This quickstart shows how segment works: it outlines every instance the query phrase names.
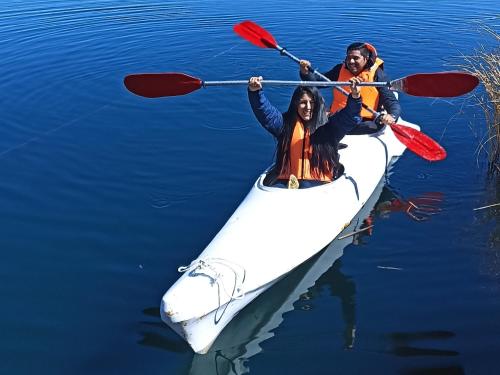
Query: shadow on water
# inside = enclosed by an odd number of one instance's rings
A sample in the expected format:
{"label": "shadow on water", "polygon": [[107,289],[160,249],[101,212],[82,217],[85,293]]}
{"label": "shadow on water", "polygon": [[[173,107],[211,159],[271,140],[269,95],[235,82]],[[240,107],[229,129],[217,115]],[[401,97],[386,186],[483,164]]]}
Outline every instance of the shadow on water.
{"label": "shadow on water", "polygon": [[[374,223],[378,218],[386,218],[392,214],[400,212],[406,214],[410,219],[420,221],[429,219],[440,212],[439,205],[443,199],[442,193],[426,193],[419,197],[407,199],[381,183],[360,212],[336,239],[321,252],[297,268],[257,298],[234,318],[223,331],[206,354],[194,354],[188,374],[243,374],[249,372],[248,360],[262,351],[260,343],[274,336],[274,331],[284,319],[284,314],[295,309],[309,310],[322,290],[328,290],[331,296],[340,299],[344,326],[344,349],[353,349],[355,344],[356,322],[356,288],[355,281],[341,271],[342,264],[340,259],[347,245],[361,245],[364,239],[372,234]],[[178,353],[184,353],[192,351],[188,345],[161,322],[159,308],[144,308],[143,314],[156,320],[142,322],[143,329],[139,344]],[[399,356],[436,355],[454,356],[459,353],[451,351],[418,348],[410,346],[411,342],[421,339],[444,339],[455,336],[452,332],[440,331],[409,333],[393,333],[388,336],[389,341],[393,343],[392,349],[383,353]]]}
{"label": "shadow on water", "polygon": [[446,367],[440,367],[420,368],[405,370],[401,371],[400,374],[405,375],[460,375],[465,374],[464,369],[460,366],[448,366]]}
{"label": "shadow on water", "polygon": [[457,356],[459,353],[453,350],[447,350],[430,348],[426,348],[413,346],[414,343],[422,342],[422,341],[426,342],[430,340],[444,340],[452,338],[456,335],[452,332],[448,331],[421,331],[419,332],[400,332],[389,334],[388,338],[392,343],[392,348],[390,351],[391,354],[402,357],[427,356]]}
{"label": "shadow on water", "polygon": [[[141,325],[149,329],[139,333],[142,337],[142,339],[138,341],[138,344],[161,349],[171,352],[180,353],[190,352],[192,350],[187,343],[172,332],[160,319],[160,311],[159,307],[150,307],[143,310],[143,314],[149,317],[155,318],[154,322],[147,321],[141,322]],[[160,332],[152,332],[152,330],[158,331]]]}

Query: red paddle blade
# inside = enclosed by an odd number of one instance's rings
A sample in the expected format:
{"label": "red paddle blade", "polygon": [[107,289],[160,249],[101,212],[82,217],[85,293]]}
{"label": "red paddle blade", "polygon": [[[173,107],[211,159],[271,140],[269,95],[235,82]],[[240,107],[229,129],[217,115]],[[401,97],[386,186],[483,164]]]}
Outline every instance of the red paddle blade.
{"label": "red paddle blade", "polygon": [[124,84],[128,90],[137,95],[149,98],[155,98],[169,96],[185,95],[202,87],[203,83],[200,79],[181,73],[146,73],[144,74],[134,74],[126,76],[124,80]]}
{"label": "red paddle blade", "polygon": [[272,35],[266,30],[261,27],[255,23],[251,21],[244,21],[232,27],[235,33],[255,45],[262,48],[277,48],[277,43]]}
{"label": "red paddle blade", "polygon": [[428,97],[456,97],[467,93],[473,90],[479,83],[479,79],[475,76],[469,73],[463,72],[439,72],[437,73],[423,73],[411,75],[401,79],[399,83],[402,85],[402,91],[410,95]]}
{"label": "red paddle blade", "polygon": [[428,161],[439,161],[445,159],[447,154],[443,147],[431,138],[423,133],[413,128],[399,124],[395,124],[390,127],[400,142],[404,144],[407,148]]}

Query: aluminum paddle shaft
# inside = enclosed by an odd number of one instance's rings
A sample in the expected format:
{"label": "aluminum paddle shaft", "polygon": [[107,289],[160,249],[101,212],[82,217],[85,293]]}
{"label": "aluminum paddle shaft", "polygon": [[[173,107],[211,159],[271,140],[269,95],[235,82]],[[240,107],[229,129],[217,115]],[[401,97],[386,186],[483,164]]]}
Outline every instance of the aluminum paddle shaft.
{"label": "aluminum paddle shaft", "polygon": [[[154,98],[184,95],[197,90],[203,87],[220,86],[225,86],[248,85],[248,80],[207,81],[182,73],[144,73],[125,76],[124,83],[127,89],[137,95],[149,98]],[[295,86],[314,86],[318,87],[337,86],[350,86],[350,82],[302,81],[263,80],[262,85]],[[361,86],[379,86],[385,84],[380,82],[367,82],[358,84]]]}
{"label": "aluminum paddle shaft", "polygon": [[[349,86],[352,84],[348,81],[304,81],[282,80],[261,80],[262,85],[287,86],[296,86],[319,87],[344,86]],[[248,85],[248,80],[229,80],[225,81],[201,81],[201,87],[218,86],[245,85]],[[381,87],[386,86],[390,88],[391,82],[362,82],[357,85],[360,86],[370,86]]]}

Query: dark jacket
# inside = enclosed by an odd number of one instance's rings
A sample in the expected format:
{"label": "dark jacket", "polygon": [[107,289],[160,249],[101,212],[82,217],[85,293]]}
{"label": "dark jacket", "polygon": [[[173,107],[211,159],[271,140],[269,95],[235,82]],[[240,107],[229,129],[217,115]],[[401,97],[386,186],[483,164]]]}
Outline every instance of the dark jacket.
{"label": "dark jacket", "polygon": [[[333,163],[331,172],[334,180],[343,174],[344,168],[339,161],[338,149],[340,140],[350,131],[356,128],[360,122],[361,98],[355,99],[350,94],[345,107],[345,108],[326,118],[327,123],[321,124],[311,131],[310,139],[312,145],[319,153],[325,152]],[[271,104],[265,96],[263,90],[253,91],[248,90],[249,100],[253,111],[257,119],[264,128],[274,135],[278,142],[277,154],[280,149],[279,142],[284,142],[285,128],[284,117],[285,113],[281,113],[278,109]],[[273,168],[268,174],[264,183],[267,185],[272,185],[279,175],[277,168]],[[323,104],[321,107],[324,110]]]}
{"label": "dark jacket", "polygon": [[[325,133],[331,143],[337,147],[339,142],[348,132],[352,130],[360,123],[361,119],[359,115],[361,108],[361,99],[354,99],[350,94],[345,108],[330,116],[327,123],[320,127],[315,131]],[[257,119],[262,126],[278,139],[283,128],[283,114],[275,107],[271,104],[264,94],[263,90],[253,91],[248,90],[248,96],[253,111]]]}
{"label": "dark jacket", "polygon": [[[397,120],[401,114],[401,106],[393,91],[386,87],[378,87],[379,97],[378,108],[373,108],[379,113],[383,108],[390,114],[394,116]],[[340,63],[324,74],[327,78],[333,81],[338,81],[340,70],[344,63]],[[389,80],[383,69],[379,68],[375,71],[374,82],[387,82]],[[300,75],[302,80],[307,80],[311,81],[320,80],[314,73],[310,72],[305,75],[301,71]]]}

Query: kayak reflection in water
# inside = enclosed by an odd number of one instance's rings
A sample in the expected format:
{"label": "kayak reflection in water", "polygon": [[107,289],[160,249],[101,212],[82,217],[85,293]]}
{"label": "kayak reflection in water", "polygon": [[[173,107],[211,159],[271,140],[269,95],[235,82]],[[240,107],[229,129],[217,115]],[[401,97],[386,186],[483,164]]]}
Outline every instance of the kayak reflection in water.
{"label": "kayak reflection in water", "polygon": [[[356,286],[355,282],[350,276],[346,275],[341,271],[342,263],[339,258],[328,271],[323,274],[307,292],[302,294],[300,298],[303,305],[301,309],[311,309],[314,299],[318,297],[325,288],[330,294],[330,296],[339,298],[344,327],[343,334],[343,341],[344,349],[353,349],[354,345],[356,330]],[[307,305],[303,303],[307,301]]]}
{"label": "kayak reflection in water", "polygon": [[345,108],[328,117],[323,98],[316,87],[310,87],[298,86],[293,93],[288,110],[282,113],[270,103],[264,94],[262,87],[262,77],[250,77],[248,87],[248,96],[253,111],[259,123],[277,139],[276,158],[276,165],[268,175],[267,184],[278,187],[299,188],[305,188],[331,182],[343,174],[344,168],[339,161],[338,146],[341,139],[350,131],[357,127],[360,121],[361,100],[360,89],[357,85],[362,80],[355,77],[351,79],[351,93],[348,98]]}

